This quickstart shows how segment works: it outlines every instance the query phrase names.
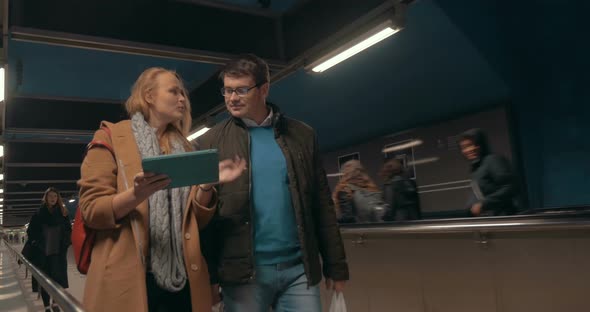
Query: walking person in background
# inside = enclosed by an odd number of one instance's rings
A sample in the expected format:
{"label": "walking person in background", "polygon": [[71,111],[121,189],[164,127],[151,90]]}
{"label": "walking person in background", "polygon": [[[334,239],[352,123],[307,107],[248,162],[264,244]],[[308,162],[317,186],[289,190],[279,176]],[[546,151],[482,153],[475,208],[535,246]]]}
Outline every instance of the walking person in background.
{"label": "walking person in background", "polygon": [[492,153],[485,133],[480,129],[470,129],[462,134],[459,142],[462,154],[471,164],[471,188],[472,193],[468,201],[468,210],[472,216],[479,216],[485,213],[495,215],[509,215],[517,213],[517,188],[514,175],[509,162],[505,157],[498,155]]}
{"label": "walking person in background", "polygon": [[[37,213],[31,219],[27,231],[27,236],[33,250],[30,252],[33,256],[31,262],[47,275],[50,278],[64,288],[68,288],[67,261],[67,252],[68,248],[71,244],[71,225],[67,210],[63,202],[61,195],[57,189],[51,187],[45,191],[42,201],[42,204]],[[33,291],[40,291],[44,306],[46,311],[59,311],[56,305],[50,306],[50,297],[46,291],[38,286],[37,282],[33,278]]]}
{"label": "walking person in background", "polygon": [[341,171],[342,175],[340,181],[336,186],[332,196],[334,200],[339,223],[356,223],[381,222],[383,215],[387,209],[383,199],[381,191],[373,180],[369,176],[365,169],[358,160],[350,160],[343,164]]}
{"label": "walking person in background", "polygon": [[387,161],[384,165],[380,173],[381,177],[385,180],[383,191],[385,201],[388,205],[388,209],[383,218],[384,221],[398,221],[417,220],[421,218],[420,202],[416,182],[408,177],[404,171],[402,163],[397,159],[394,158]]}

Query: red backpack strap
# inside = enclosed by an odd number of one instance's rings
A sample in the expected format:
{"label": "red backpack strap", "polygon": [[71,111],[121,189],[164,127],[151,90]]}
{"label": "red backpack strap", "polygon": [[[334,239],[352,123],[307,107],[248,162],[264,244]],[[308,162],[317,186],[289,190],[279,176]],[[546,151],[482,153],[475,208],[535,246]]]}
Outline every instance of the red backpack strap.
{"label": "red backpack strap", "polygon": [[[112,146],[108,143],[104,141],[94,139],[87,145],[86,152],[91,149],[95,147],[102,147],[107,149],[112,155],[114,159],[115,157],[114,150]],[[104,126],[101,126],[100,130],[106,131],[105,132],[109,135],[107,136],[111,137],[111,132],[109,128]]]}

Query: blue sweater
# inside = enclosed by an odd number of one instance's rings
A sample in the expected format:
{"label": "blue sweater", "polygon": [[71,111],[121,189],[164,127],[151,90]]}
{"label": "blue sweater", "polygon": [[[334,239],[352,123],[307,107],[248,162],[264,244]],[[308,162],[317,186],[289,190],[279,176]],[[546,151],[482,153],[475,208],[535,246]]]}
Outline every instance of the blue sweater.
{"label": "blue sweater", "polygon": [[302,256],[300,246],[295,215],[288,183],[287,164],[284,156],[274,137],[274,131],[272,127],[255,127],[249,129],[251,144],[251,156],[252,190],[254,231],[255,259],[257,265],[270,265],[293,260]]}

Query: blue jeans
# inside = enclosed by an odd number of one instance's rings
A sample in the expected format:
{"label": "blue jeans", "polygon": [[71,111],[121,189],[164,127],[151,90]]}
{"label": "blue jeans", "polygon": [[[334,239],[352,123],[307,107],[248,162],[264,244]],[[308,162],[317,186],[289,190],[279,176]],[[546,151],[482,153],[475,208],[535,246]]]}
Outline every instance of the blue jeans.
{"label": "blue jeans", "polygon": [[320,291],[318,285],[308,287],[303,264],[299,264],[283,270],[279,270],[276,265],[264,265],[256,267],[256,277],[253,282],[245,285],[223,287],[223,301],[227,312],[268,312],[272,306],[273,311],[280,312],[293,312],[297,311],[314,312],[321,312]]}

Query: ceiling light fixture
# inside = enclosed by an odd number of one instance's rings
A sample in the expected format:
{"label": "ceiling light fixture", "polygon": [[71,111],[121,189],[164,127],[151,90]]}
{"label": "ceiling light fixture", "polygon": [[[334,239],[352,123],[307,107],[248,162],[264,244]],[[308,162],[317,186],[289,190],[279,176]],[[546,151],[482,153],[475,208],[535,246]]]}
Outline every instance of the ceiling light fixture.
{"label": "ceiling light fixture", "polygon": [[187,138],[187,140],[192,141],[205,133],[211,129],[211,128],[204,126],[203,127],[189,135]]}
{"label": "ceiling light fixture", "polygon": [[419,139],[414,139],[416,140],[413,140],[392,146],[387,147],[382,150],[382,153],[388,153],[402,150],[418,146],[423,144],[423,141]]}
{"label": "ceiling light fixture", "polygon": [[392,19],[387,19],[386,21],[381,23],[343,45],[318,58],[305,66],[306,70],[316,73],[320,73],[325,71],[343,61],[357,54],[383,40],[400,31],[402,28],[393,24]]}

